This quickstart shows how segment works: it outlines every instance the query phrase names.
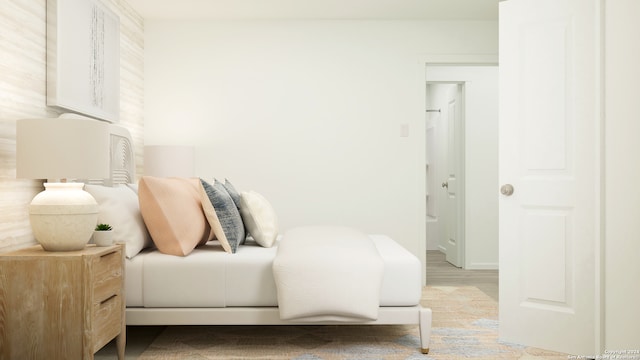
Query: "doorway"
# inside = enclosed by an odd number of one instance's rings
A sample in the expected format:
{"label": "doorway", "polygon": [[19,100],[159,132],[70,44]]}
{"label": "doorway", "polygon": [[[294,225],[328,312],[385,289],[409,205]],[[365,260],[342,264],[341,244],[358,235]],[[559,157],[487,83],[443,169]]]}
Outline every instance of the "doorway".
{"label": "doorway", "polygon": [[427,82],[426,136],[427,140],[426,146],[427,216],[427,232],[429,233],[427,250],[440,250],[445,256],[446,261],[457,267],[463,267],[464,259],[463,245],[464,237],[464,221],[462,217],[464,206],[463,182],[464,178],[461,167],[463,160],[461,156],[463,111],[463,83],[454,83]]}
{"label": "doorway", "polygon": [[463,269],[494,270],[498,268],[498,199],[496,195],[498,184],[498,150],[497,146],[498,102],[498,65],[431,65],[427,63],[425,71],[426,170],[427,214],[427,250],[438,250],[444,253],[448,262]]}

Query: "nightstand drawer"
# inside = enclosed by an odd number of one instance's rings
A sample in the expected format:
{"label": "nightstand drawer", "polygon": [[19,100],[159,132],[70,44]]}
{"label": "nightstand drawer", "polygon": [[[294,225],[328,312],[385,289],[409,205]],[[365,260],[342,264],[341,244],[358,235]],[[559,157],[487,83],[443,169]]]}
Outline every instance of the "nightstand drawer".
{"label": "nightstand drawer", "polygon": [[113,251],[103,254],[96,258],[96,262],[94,266],[94,277],[99,278],[112,276],[112,274],[116,273],[121,274],[122,268],[122,256],[121,247],[117,248],[114,248]]}
{"label": "nightstand drawer", "polygon": [[120,333],[122,326],[122,303],[123,299],[120,290],[118,292],[107,298],[99,302],[94,303],[92,316],[93,320],[94,346],[93,352],[98,350],[108,343],[113,338]]}
{"label": "nightstand drawer", "polygon": [[96,258],[94,266],[94,272],[92,281],[94,296],[94,303],[101,303],[115,294],[120,292],[122,288],[123,275],[122,262],[122,258],[121,247],[111,252],[102,255]]}

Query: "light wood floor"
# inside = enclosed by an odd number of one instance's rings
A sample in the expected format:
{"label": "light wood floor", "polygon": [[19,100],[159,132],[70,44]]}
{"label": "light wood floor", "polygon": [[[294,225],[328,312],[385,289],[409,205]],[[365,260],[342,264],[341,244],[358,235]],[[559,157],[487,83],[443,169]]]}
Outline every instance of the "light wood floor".
{"label": "light wood floor", "polygon": [[[498,270],[463,270],[452,265],[445,260],[445,255],[439,251],[427,251],[427,270],[426,281],[427,285],[471,286],[475,286],[497,301],[498,299]],[[166,327],[164,326],[134,326],[127,329],[126,359],[134,359],[141,355],[144,351]],[[113,341],[95,355],[96,360],[116,359],[116,350],[115,341]]]}
{"label": "light wood floor", "polygon": [[436,249],[435,251],[427,251],[426,281],[427,285],[440,285],[461,286],[466,285],[475,286],[498,302],[498,270],[463,270],[452,265],[445,260],[445,255]]}

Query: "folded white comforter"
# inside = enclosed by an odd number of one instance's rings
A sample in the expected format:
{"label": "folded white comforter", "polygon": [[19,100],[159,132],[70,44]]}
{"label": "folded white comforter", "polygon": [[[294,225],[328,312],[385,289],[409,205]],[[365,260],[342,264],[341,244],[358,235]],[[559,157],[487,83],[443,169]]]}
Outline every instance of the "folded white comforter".
{"label": "folded white comforter", "polygon": [[360,231],[345,227],[315,226],[297,228],[287,231],[280,243],[273,264],[273,273],[276,284],[279,310],[281,319],[292,321],[344,321],[348,322],[373,320],[377,319],[384,263],[370,237]]}

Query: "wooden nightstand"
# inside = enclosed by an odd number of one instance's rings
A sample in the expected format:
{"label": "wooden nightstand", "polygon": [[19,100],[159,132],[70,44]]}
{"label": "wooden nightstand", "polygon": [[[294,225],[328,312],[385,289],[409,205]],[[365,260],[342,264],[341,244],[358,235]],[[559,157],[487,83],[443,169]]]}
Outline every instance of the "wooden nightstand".
{"label": "wooden nightstand", "polygon": [[0,255],[0,359],[94,359],[94,353],[117,336],[118,358],[123,360],[126,337],[124,283],[124,245],[104,247],[87,246],[84,250],[65,252],[47,252],[39,245]]}

